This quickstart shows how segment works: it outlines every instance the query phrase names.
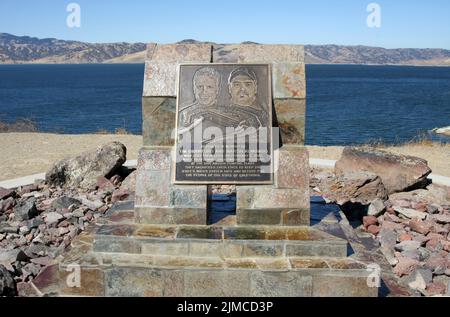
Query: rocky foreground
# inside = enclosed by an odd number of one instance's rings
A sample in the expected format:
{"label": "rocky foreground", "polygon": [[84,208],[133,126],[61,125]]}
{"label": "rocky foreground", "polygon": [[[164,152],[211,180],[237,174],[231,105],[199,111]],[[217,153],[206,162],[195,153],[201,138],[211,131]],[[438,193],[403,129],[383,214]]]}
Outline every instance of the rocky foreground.
{"label": "rocky foreground", "polygon": [[373,149],[345,148],[341,159],[337,162],[334,172],[313,170],[311,178],[312,194],[322,196],[330,203],[337,203],[355,227],[360,227],[370,233],[380,246],[380,250],[384,255],[402,284],[410,288],[413,295],[421,296],[450,295],[450,188],[428,183],[427,177],[431,172],[426,161],[418,158],[397,155]]}
{"label": "rocky foreground", "polygon": [[47,266],[55,263],[57,259],[71,243],[71,241],[91,223],[102,216],[114,203],[128,197],[134,189],[134,180],[135,174],[129,169],[121,166],[126,160],[126,149],[121,143],[112,143],[102,147],[95,151],[86,153],[75,158],[58,162],[47,172],[46,179],[34,184],[11,190],[0,187],[0,295],[13,296],[20,290],[23,284],[32,280]]}
{"label": "rocky foreground", "polygon": [[[426,161],[415,157],[398,155],[370,148],[346,148],[333,171],[311,170],[311,195],[322,196],[329,204],[338,204],[354,227],[365,231],[374,238],[401,283],[411,290],[410,294],[420,296],[450,295],[450,188],[430,184],[427,178],[431,171]],[[121,166],[126,160],[126,148],[122,143],[113,142],[71,159],[62,160],[53,165],[46,174],[46,179],[34,184],[14,189],[0,188],[0,296],[16,296],[47,266],[55,264],[74,238],[99,218],[116,202],[127,198],[135,189],[135,171]],[[222,191],[233,192],[233,187],[212,188],[212,192]]]}

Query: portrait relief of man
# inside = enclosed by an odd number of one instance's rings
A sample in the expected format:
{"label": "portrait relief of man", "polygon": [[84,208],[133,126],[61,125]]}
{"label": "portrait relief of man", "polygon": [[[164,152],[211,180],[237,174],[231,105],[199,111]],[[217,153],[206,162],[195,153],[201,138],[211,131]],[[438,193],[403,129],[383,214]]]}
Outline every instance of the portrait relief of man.
{"label": "portrait relief of man", "polygon": [[202,114],[206,114],[216,108],[217,108],[217,104],[221,80],[221,76],[214,68],[208,67],[204,67],[195,72],[193,79],[193,88],[195,100],[193,103],[180,109],[180,122],[182,127],[187,127],[193,124],[195,120],[202,119]]}
{"label": "portrait relief of man", "polygon": [[231,98],[231,103],[230,108],[238,117],[240,121],[240,126],[245,128],[248,127],[260,128],[267,125],[268,121],[268,114],[266,111],[266,105],[262,105],[258,104],[257,96],[258,90],[258,82],[256,74],[251,70],[245,67],[241,67],[231,71],[228,81],[228,87]]}
{"label": "portrait relief of man", "polygon": [[271,173],[265,172],[271,168],[271,161],[264,158],[265,151],[271,158],[271,96],[270,65],[266,64],[181,64],[179,70],[178,92],[177,99],[177,116],[176,161],[174,171],[174,181],[178,183],[188,183],[192,181],[200,181],[210,183],[245,183],[251,180],[263,183],[271,183]]}

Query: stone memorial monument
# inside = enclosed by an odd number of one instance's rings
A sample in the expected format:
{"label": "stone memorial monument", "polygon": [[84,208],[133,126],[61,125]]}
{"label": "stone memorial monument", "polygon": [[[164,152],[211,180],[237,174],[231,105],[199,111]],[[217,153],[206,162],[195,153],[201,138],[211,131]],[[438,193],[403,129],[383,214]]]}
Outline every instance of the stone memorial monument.
{"label": "stone memorial monument", "polygon": [[[113,207],[108,218],[94,229],[77,239],[71,252],[60,265],[61,281],[66,281],[70,266],[74,264],[81,266],[81,287],[62,287],[62,293],[69,295],[123,296],[223,296],[227,297],[270,296],[376,296],[379,289],[368,286],[369,273],[364,264],[347,257],[348,247],[347,241],[310,227],[309,158],[304,146],[306,95],[304,48],[299,45],[232,45],[186,44],[163,45],[149,44],[147,51],[142,102],[143,124],[143,147],[139,153],[134,206],[126,203]],[[215,212],[211,206],[211,185],[236,185],[236,213]]]}

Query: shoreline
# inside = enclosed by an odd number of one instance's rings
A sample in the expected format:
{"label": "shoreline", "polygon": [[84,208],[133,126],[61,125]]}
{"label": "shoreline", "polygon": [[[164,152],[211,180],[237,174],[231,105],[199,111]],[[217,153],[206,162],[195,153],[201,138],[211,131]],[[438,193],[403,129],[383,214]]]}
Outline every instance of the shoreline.
{"label": "shoreline", "polygon": [[[32,132],[33,133],[1,133],[0,144],[0,162],[0,181],[46,172],[53,163],[67,157],[71,157],[109,142],[116,141],[123,143],[127,148],[127,160],[133,160],[137,159],[139,149],[142,147],[142,136],[138,135],[94,134],[61,134]],[[450,144],[436,144],[418,143],[416,144],[407,144],[396,146],[382,146],[381,148],[398,154],[411,155],[426,159],[435,174],[450,177],[450,162],[446,158],[450,157]],[[307,146],[311,158],[334,160],[338,160],[345,146]]]}

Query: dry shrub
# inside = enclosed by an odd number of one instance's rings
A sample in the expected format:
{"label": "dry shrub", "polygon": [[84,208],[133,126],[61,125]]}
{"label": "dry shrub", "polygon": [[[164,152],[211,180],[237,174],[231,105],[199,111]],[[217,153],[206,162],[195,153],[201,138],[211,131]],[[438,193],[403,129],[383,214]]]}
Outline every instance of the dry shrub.
{"label": "dry shrub", "polygon": [[124,128],[118,128],[116,129],[115,130],[115,134],[118,135],[126,135],[131,134]]}
{"label": "dry shrub", "polygon": [[37,124],[32,120],[30,119],[22,118],[24,119],[19,119],[15,122],[9,124],[4,122],[0,122],[0,132],[6,133],[15,132],[38,132]]}
{"label": "dry shrub", "polygon": [[106,135],[111,133],[105,129],[101,129],[97,131],[93,134]]}

